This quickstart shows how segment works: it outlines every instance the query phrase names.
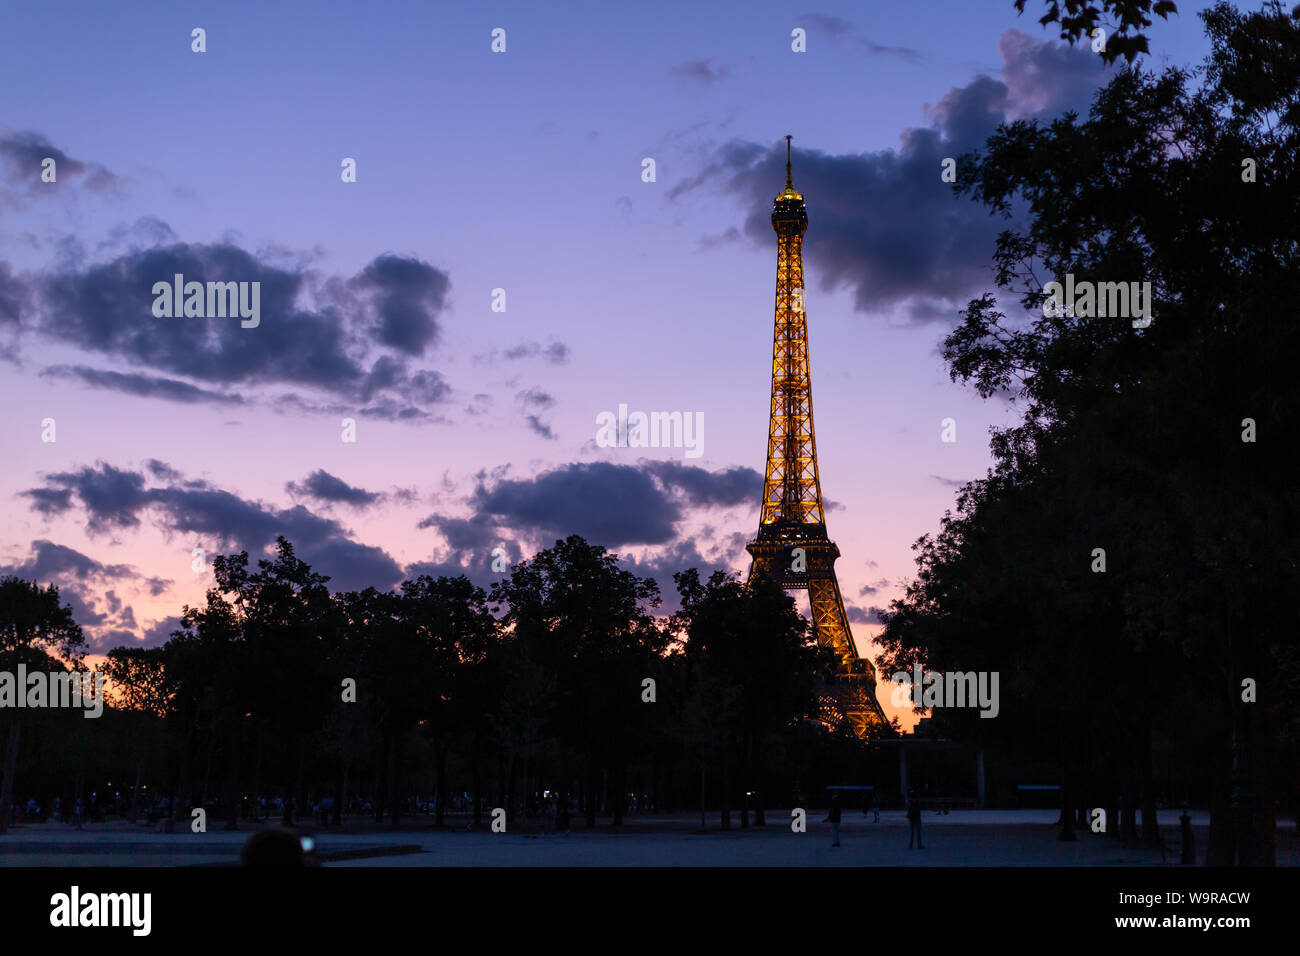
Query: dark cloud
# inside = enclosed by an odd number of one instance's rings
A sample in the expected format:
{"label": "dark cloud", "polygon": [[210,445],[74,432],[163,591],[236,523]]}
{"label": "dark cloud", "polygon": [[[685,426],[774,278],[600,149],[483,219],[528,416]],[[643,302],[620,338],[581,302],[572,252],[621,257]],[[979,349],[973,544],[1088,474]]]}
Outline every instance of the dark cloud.
{"label": "dark cloud", "polygon": [[555,440],[557,437],[549,424],[544,423],[536,413],[525,413],[524,418],[525,422],[534,433],[547,440]]}
{"label": "dark cloud", "polygon": [[58,588],[60,600],[69,607],[75,620],[85,631],[93,650],[100,650],[123,635],[133,637],[137,624],[132,606],[125,603],[115,589],[124,582],[130,585],[140,581],[156,595],[155,584],[167,585],[159,578],[143,578],[131,565],[105,564],[75,549],[46,540],[31,541],[28,557],[16,564],[0,566],[0,576],[13,575],[43,585],[52,584]]}
{"label": "dark cloud", "polygon": [[24,314],[29,311],[32,298],[29,286],[25,281],[14,275],[9,264],[5,262],[0,262],[0,332],[7,327],[17,328],[21,323]]}
{"label": "dark cloud", "polygon": [[[263,553],[280,534],[289,539],[302,558],[332,579],[331,586],[337,589],[392,586],[401,579],[401,568],[384,550],[353,541],[344,527],[332,519],[320,517],[301,505],[282,510],[240,497],[202,481],[170,482],[161,486],[147,487],[145,474],[119,469],[101,462],[94,467],[46,475],[46,488],[24,492],[36,502],[32,507],[46,512],[70,509],[74,497],[86,513],[88,533],[138,526],[146,512],[167,532],[190,534],[223,550],[246,549],[252,554]],[[67,507],[51,508],[50,493],[67,493]]]}
{"label": "dark cloud", "polygon": [[[25,313],[34,317],[21,325],[27,332],[163,374],[96,370],[82,365],[53,367],[48,374],[75,378],[90,386],[183,402],[240,403],[247,399],[231,392],[233,386],[299,386],[328,394],[333,401],[298,399],[302,410],[342,408],[351,413],[392,420],[435,420],[427,408],[449,399],[451,388],[436,370],[412,368],[410,361],[438,342],[449,283],[446,274],[422,261],[388,254],[378,257],[352,279],[321,278],[286,252],[270,251],[260,258],[229,242],[156,244],[126,251],[109,260],[88,266],[74,241],[52,269],[34,278],[19,278],[0,265],[0,328]],[[154,283],[171,282],[177,273],[187,282],[259,282],[260,324],[245,329],[238,318],[155,318],[152,312]],[[159,238],[171,235],[165,223],[141,220],[130,235]]]}
{"label": "dark cloud", "polygon": [[712,58],[687,61],[673,66],[670,71],[673,75],[709,85],[719,82],[729,74],[730,68],[725,65],[714,66]]}
{"label": "dark cloud", "polygon": [[663,460],[642,462],[642,468],[660,480],[665,486],[681,490],[691,505],[731,505],[749,503],[757,504],[761,496],[763,485],[763,474],[751,468],[739,466],[716,472],[674,461]]}
{"label": "dark cloud", "polygon": [[635,467],[600,462],[569,464],[525,480],[500,480],[491,489],[480,483],[470,501],[479,513],[491,516],[501,524],[556,535],[580,534],[590,542],[612,548],[625,544],[662,544],[671,540],[682,511],[644,470]]}
{"label": "dark cloud", "polygon": [[922,59],[921,54],[915,49],[907,47],[882,45],[862,35],[852,23],[839,17],[817,14],[805,14],[799,21],[798,25],[811,28],[814,33],[821,33],[830,39],[834,45],[866,50],[869,54],[892,56],[907,60],[918,61]]}
{"label": "dark cloud", "polygon": [[670,614],[680,609],[680,600],[672,574],[692,568],[698,569],[702,579],[706,579],[715,570],[729,570],[729,562],[708,559],[700,554],[693,540],[679,540],[655,556],[620,555],[620,564],[638,577],[654,579],[660,588],[662,603],[655,613]]}
{"label": "dark cloud", "polygon": [[152,596],[157,597],[164,593],[170,586],[172,582],[170,580],[157,577],[147,577],[144,582]]}
{"label": "dark cloud", "polygon": [[[953,194],[952,185],[941,181],[942,161],[980,148],[999,123],[1019,118],[1052,118],[1064,110],[1084,108],[1108,75],[1100,59],[1085,48],[1037,42],[1019,31],[1008,30],[998,43],[1004,63],[1000,79],[980,75],[964,87],[951,89],[928,113],[931,127],[904,129],[897,149],[838,156],[795,146],[794,183],[807,198],[810,226],[805,240],[806,258],[825,289],[851,288],[857,310],[868,312],[902,310],[914,321],[955,318],[969,296],[989,283],[995,237],[1006,224],[994,219],[980,204]],[[741,198],[749,210],[743,232],[754,242],[770,247],[772,200],[784,178],[785,142],[768,147],[735,140],[721,147],[699,173],[670,190],[671,199],[711,183]]]}
{"label": "dark cloud", "polygon": [[[0,168],[11,183],[26,187],[27,192],[34,194],[53,194],[59,184],[79,179],[90,191],[102,193],[117,193],[123,185],[123,180],[98,163],[78,160],[52,144],[41,134],[34,132],[17,132],[0,126]],[[43,161],[47,158],[55,160],[56,183],[44,183],[41,178]]]}
{"label": "dark cloud", "polygon": [[930,474],[929,477],[938,482],[949,487],[960,488],[964,486],[967,482],[948,478],[934,474]]}
{"label": "dark cloud", "polygon": [[71,578],[79,580],[129,578],[137,577],[136,572],[128,565],[106,565],[72,548],[43,539],[31,541],[29,557],[21,563],[0,569],[0,573],[11,574],[40,583],[50,583]]}
{"label": "dark cloud", "polygon": [[117,391],[142,397],[156,398],[184,403],[243,404],[244,400],[241,396],[204,389],[179,380],[136,373],[124,373],[81,366],[51,366],[40,371],[43,376],[77,380],[91,387]]}
{"label": "dark cloud", "polygon": [[383,500],[384,496],[380,493],[367,491],[349,484],[319,468],[301,482],[287,482],[286,489],[289,493],[325,502],[338,502],[363,507],[371,505]]}
{"label": "dark cloud", "polygon": [[136,249],[176,242],[179,238],[166,222],[154,216],[148,215],[140,217],[129,225],[120,224],[111,228],[106,239],[98,243],[98,251],[102,252],[118,249]]}
{"label": "dark cloud", "polygon": [[181,619],[177,616],[168,616],[156,622],[144,630],[144,639],[133,642],[124,642],[131,646],[146,648],[154,648],[163,646],[171,637],[173,632],[181,629]]}
{"label": "dark cloud", "polygon": [[723,233],[716,235],[707,235],[701,238],[699,242],[701,250],[707,250],[743,242],[743,237],[738,228],[730,225]]}
{"label": "dark cloud", "polygon": [[542,356],[552,364],[563,364],[568,361],[570,351],[567,345],[557,341],[545,346],[535,342],[525,342],[503,350],[502,354],[505,359],[512,360]]}
{"label": "dark cloud", "polygon": [[46,486],[21,492],[35,501],[33,508],[47,515],[59,514],[72,508],[71,495],[76,494],[86,512],[89,532],[100,533],[116,528],[131,528],[140,524],[136,513],[150,502],[145,487],[145,477],[140,473],[118,469],[101,462],[96,468],[84,467],[76,472],[60,472],[45,476]]}
{"label": "dark cloud", "polygon": [[377,321],[373,329],[378,341],[408,355],[421,356],[427,347],[436,344],[440,332],[436,317],[443,311],[450,284],[447,274],[419,260],[384,254],[372,261],[352,282],[353,286],[373,296]]}
{"label": "dark cloud", "polygon": [[33,500],[32,509],[48,517],[54,516],[62,513],[71,507],[71,490],[66,488],[35,488],[19,493]]}
{"label": "dark cloud", "polygon": [[468,518],[454,518],[435,514],[427,517],[418,524],[419,529],[434,528],[442,534],[451,550],[459,552],[489,550],[497,543],[499,538],[496,523],[481,513]]}
{"label": "dark cloud", "polygon": [[875,582],[866,585],[861,588],[859,594],[863,597],[877,593],[881,589],[889,586],[889,581],[885,578],[881,578]]}
{"label": "dark cloud", "polygon": [[177,481],[181,480],[183,476],[179,471],[168,464],[158,459],[148,459],[145,464],[150,473],[157,478],[173,481]]}
{"label": "dark cloud", "polygon": [[530,429],[540,436],[553,441],[556,437],[550,426],[542,421],[539,412],[553,407],[556,403],[554,397],[534,387],[518,393],[516,397],[523,407],[523,416]]}
{"label": "dark cloud", "polygon": [[864,611],[863,609],[852,605],[846,605],[846,611],[848,618],[851,623],[859,623],[869,625],[879,625],[883,623],[880,616],[882,612],[880,608],[873,606]]}

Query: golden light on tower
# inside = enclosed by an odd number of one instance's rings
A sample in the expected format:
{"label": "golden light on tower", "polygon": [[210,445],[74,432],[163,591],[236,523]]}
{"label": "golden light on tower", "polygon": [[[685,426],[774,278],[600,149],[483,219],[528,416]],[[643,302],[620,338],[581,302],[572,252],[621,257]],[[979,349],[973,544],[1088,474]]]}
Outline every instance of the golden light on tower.
{"label": "golden light on tower", "polygon": [[773,203],[772,224],[778,238],[770,418],[765,475],[758,534],[746,547],[752,558],[750,578],[759,573],[776,581],[788,590],[807,590],[818,644],[832,648],[839,660],[834,691],[823,699],[824,716],[832,721],[846,719],[861,739],[889,733],[889,726],[875,696],[875,673],[871,663],[857,652],[833,566],[840,550],[827,537],[815,442],[801,242],[808,223],[802,194],[795,190],[792,179],[791,137],[787,135],[786,184]]}

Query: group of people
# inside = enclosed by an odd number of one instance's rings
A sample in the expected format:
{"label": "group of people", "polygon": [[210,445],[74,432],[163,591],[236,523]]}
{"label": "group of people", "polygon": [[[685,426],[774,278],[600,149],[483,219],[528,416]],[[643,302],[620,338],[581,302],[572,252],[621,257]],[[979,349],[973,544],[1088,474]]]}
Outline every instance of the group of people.
{"label": "group of people", "polygon": [[[909,849],[915,848],[924,849],[921,830],[921,806],[914,789],[909,789],[906,807],[906,817],[909,823]],[[839,793],[834,793],[831,798],[830,808],[826,821],[830,823],[832,840],[832,847],[840,847],[840,827],[842,816]],[[875,804],[874,795],[870,795],[863,812],[874,811],[874,821],[879,823],[879,807]]]}
{"label": "group of people", "polygon": [[561,796],[557,793],[548,791],[539,798],[537,794],[530,794],[525,806],[526,833],[536,830],[540,821],[543,833],[571,833],[571,817],[578,812],[577,800],[571,795]]}
{"label": "group of people", "polygon": [[[97,790],[90,795],[88,803],[81,800],[69,800],[65,802],[61,796],[55,796],[47,809],[35,796],[31,796],[21,806],[22,820],[26,823],[43,823],[50,818],[56,823],[74,823],[87,820],[99,821],[110,815],[121,815],[124,808],[120,792],[115,792],[111,800],[102,801]],[[20,806],[16,800],[11,808],[11,824],[18,822]]]}

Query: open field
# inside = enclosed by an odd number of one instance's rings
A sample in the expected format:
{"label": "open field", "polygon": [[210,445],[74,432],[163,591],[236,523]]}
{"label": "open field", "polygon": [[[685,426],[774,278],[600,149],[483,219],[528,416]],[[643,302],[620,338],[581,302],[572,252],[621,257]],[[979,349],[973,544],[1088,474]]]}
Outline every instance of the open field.
{"label": "open field", "polygon": [[[460,823],[437,831],[419,816],[397,831],[361,820],[336,830],[316,831],[317,846],[327,866],[1078,866],[1162,866],[1160,851],[1087,832],[1074,844],[1056,840],[1055,810],[990,810],[927,814],[924,823],[925,850],[908,850],[906,822],[901,811],[883,811],[878,824],[858,813],[845,812],[840,848],[832,848],[823,812],[810,812],[808,833],[794,834],[785,821],[788,811],[770,811],[767,827],[718,831],[716,815],[709,815],[710,831],[700,833],[698,814],[638,815],[617,831],[606,823],[590,831],[578,829],[569,834],[464,831]],[[231,832],[217,825],[207,833],[161,833],[127,824],[88,824],[82,831],[56,824],[18,826],[0,840],[0,867],[45,866],[190,866],[234,864],[252,826]],[[1300,862],[1294,820],[1278,821],[1278,865],[1293,866]],[[1178,811],[1161,811],[1160,824],[1167,846],[1163,865],[1178,866]],[[1204,860],[1208,814],[1192,814],[1198,861]]]}

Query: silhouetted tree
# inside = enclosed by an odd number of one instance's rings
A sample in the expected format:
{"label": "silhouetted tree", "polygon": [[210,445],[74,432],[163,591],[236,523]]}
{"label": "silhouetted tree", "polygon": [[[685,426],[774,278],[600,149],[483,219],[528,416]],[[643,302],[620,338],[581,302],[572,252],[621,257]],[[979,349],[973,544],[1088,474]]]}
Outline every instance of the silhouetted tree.
{"label": "silhouetted tree", "polygon": [[[1272,766],[1293,767],[1298,735],[1294,708],[1300,677],[1293,650],[1294,613],[1288,598],[1300,584],[1300,496],[1288,462],[1300,438],[1293,410],[1300,401],[1294,357],[1300,350],[1295,304],[1300,288],[1300,179],[1295,173],[1300,94],[1300,10],[1287,16],[1277,2],[1246,15],[1222,3],[1202,14],[1213,50],[1202,71],[1124,69],[1099,93],[1086,122],[1069,113],[1046,126],[1023,120],[1000,128],[981,152],[960,158],[957,189],[1015,221],[996,244],[996,282],[1003,292],[974,299],[944,346],[950,372],[986,397],[1003,396],[1024,403],[1022,424],[994,433],[994,469],[964,488],[938,534],[918,541],[918,577],[888,616],[881,670],[887,673],[924,659],[933,670],[1000,670],[1003,704],[999,722],[945,711],[939,719],[1059,755],[1065,787],[1064,826],[1085,778],[1095,807],[1140,793],[1147,822],[1154,817],[1150,754],[1155,735],[1174,742],[1189,766],[1207,766],[1213,779],[1211,862],[1272,863]],[[1044,315],[1045,283],[1151,282],[1153,307],[1150,327],[1084,307]],[[1258,681],[1258,703],[1242,701],[1246,679]],[[1018,296],[1024,315],[1008,317],[1003,301]],[[1094,573],[1099,548],[1104,549],[1105,573]]]}
{"label": "silhouetted tree", "polygon": [[[43,587],[15,576],[0,578],[0,670],[15,673],[19,663],[30,669],[51,672],[82,669],[81,660],[85,652],[85,641],[80,627],[75,621],[70,607],[60,603],[58,588],[52,584]],[[0,833],[7,833],[15,789],[15,779],[21,734],[23,709],[4,709],[7,730],[2,782],[0,786]],[[15,693],[26,694],[27,687],[15,687]]]}

